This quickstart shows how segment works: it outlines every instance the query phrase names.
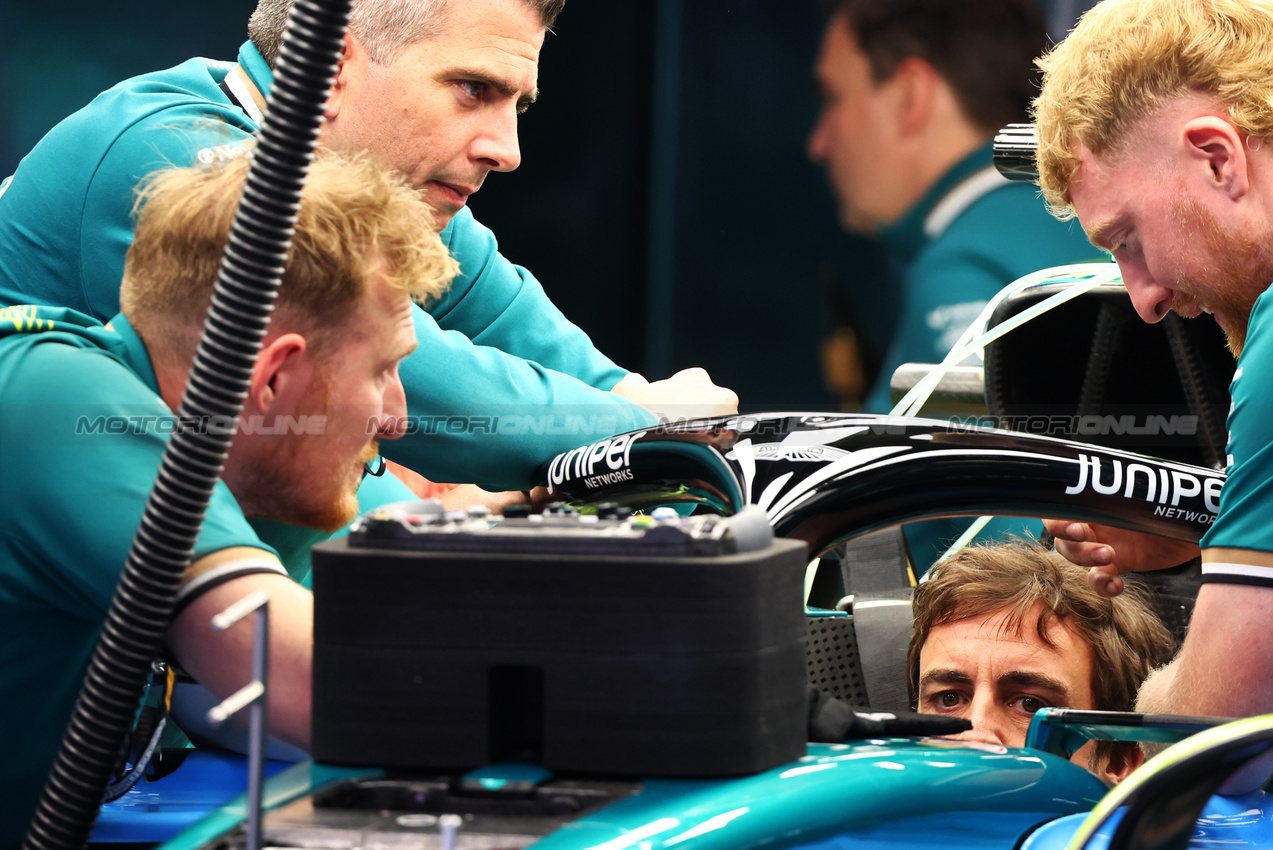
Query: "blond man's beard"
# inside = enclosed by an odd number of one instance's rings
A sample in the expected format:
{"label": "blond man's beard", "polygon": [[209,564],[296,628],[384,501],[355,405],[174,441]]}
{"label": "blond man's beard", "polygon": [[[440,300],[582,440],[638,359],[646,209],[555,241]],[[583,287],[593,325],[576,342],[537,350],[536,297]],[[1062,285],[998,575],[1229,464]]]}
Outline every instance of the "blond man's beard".
{"label": "blond man's beard", "polygon": [[1180,280],[1174,282],[1177,294],[1172,307],[1179,312],[1193,312],[1192,308],[1204,305],[1219,314],[1229,349],[1236,359],[1240,355],[1244,345],[1250,316],[1255,302],[1273,280],[1273,262],[1264,243],[1243,234],[1225,231],[1211,211],[1202,206],[1192,194],[1185,192],[1175,197],[1172,203],[1173,211],[1186,231],[1192,231],[1202,236],[1214,265],[1206,270],[1206,279],[1202,281]]}
{"label": "blond man's beard", "polygon": [[[274,521],[331,532],[341,529],[357,516],[359,509],[357,490],[361,479],[351,463],[349,469],[337,469],[323,481],[313,478],[313,467],[305,462],[308,451],[322,451],[322,437],[302,433],[282,436],[263,455],[246,476],[243,486],[250,496],[246,501],[262,507],[261,517]],[[332,421],[330,401],[330,384],[324,369],[314,376],[311,392],[316,401],[300,410],[300,415],[326,415],[328,424]],[[378,440],[373,438],[358,456],[358,463],[366,465],[378,456]]]}

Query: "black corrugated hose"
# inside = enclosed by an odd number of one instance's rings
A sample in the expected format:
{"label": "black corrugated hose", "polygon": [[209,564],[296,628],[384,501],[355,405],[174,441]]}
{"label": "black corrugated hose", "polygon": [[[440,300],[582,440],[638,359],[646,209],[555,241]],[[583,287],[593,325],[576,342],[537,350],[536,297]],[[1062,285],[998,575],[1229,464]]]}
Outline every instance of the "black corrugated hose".
{"label": "black corrugated hose", "polygon": [[222,265],[205,328],[178,413],[180,424],[168,445],[67,730],[22,847],[32,850],[79,849],[88,841],[120,747],[137,709],[153,657],[158,654],[179,586],[235,430],[231,426],[240,414],[271,312],[346,25],[351,0],[296,0],[285,34],[267,112]]}

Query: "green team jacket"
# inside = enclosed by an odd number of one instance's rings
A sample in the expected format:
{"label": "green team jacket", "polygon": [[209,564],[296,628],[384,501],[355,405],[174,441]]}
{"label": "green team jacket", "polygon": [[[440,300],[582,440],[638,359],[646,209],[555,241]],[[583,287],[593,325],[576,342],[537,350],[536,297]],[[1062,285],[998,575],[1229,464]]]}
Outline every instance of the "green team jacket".
{"label": "green team jacket", "polygon": [[[494,235],[464,209],[454,217],[441,236],[462,269],[448,294],[426,310],[415,311],[419,348],[400,369],[412,418],[406,438],[385,445],[385,455],[437,481],[475,483],[494,489],[527,489],[538,467],[558,452],[655,422],[649,412],[606,391],[627,374],[597,350],[584,332],[561,315],[532,274],[501,256]],[[161,167],[231,154],[257,130],[257,122],[220,87],[232,64],[194,58],[174,68],[125,80],[59,124],[23,159],[14,175],[0,186],[0,306],[31,303],[71,307],[105,321],[116,314],[124,256],[132,238],[134,189],[143,176]],[[241,47],[238,60],[261,91],[267,92],[273,80],[268,66],[250,42]]]}
{"label": "green team jacket", "polygon": [[[1273,501],[1273,395],[1268,390],[1269,375],[1273,372],[1273,294],[1267,288],[1255,302],[1248,324],[1246,340],[1230,388],[1231,406],[1228,418],[1227,476],[1219,501],[1217,518],[1201,541],[1202,548],[1231,548],[1273,552],[1273,527],[1267,518]],[[1273,569],[1254,566],[1213,563],[1202,566],[1202,581],[1273,587]]]}
{"label": "green team jacket", "polygon": [[[172,412],[162,401],[147,350],[125,320],[116,316],[109,330],[93,318],[66,308],[15,306],[0,309],[0,501],[7,517],[0,525],[0,726],[9,730],[0,777],[0,849],[18,845],[63,734],[171,431]],[[195,546],[195,559],[232,546],[248,546],[278,553],[292,578],[303,579],[309,571],[308,548],[297,546],[302,536],[311,544],[331,534],[248,520],[225,484],[218,481]],[[388,476],[366,479],[358,495],[364,509],[411,496],[403,484]],[[200,584],[181,591],[192,597],[217,582],[253,572],[276,572],[278,567],[254,562],[200,577]]]}
{"label": "green team jacket", "polygon": [[991,146],[987,143],[951,168],[903,217],[878,234],[903,271],[899,321],[879,378],[863,406],[867,411],[883,413],[890,411],[888,384],[894,369],[906,362],[937,363],[947,354],[960,334],[974,321],[989,300],[1006,285],[1030,273],[1053,266],[1096,260],[1102,256],[1075,221],[1061,222],[1049,215],[1035,185],[1004,180],[993,167]]}

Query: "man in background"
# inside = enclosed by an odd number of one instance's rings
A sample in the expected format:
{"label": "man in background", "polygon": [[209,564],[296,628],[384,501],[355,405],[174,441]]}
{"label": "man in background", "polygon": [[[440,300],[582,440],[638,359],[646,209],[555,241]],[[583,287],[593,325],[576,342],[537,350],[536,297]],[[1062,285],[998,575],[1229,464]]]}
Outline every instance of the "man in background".
{"label": "man in background", "polygon": [[[1025,122],[1038,79],[1032,60],[1046,47],[1045,22],[1035,0],[988,0],[971,4],[957,0],[830,0],[830,13],[814,72],[824,105],[808,143],[808,156],[825,167],[846,230],[882,240],[902,270],[900,291],[880,296],[900,300],[899,320],[879,375],[863,401],[863,410],[883,414],[891,409],[889,385],[893,370],[907,362],[938,363],[999,289],[1020,277],[1047,267],[1096,258],[1080,229],[1052,219],[1032,186],[1007,182],[992,166],[991,138],[1005,124]],[[968,525],[968,521],[932,521],[908,528],[907,535],[917,569],[923,572]],[[994,523],[984,535],[1022,529],[1020,524]]]}

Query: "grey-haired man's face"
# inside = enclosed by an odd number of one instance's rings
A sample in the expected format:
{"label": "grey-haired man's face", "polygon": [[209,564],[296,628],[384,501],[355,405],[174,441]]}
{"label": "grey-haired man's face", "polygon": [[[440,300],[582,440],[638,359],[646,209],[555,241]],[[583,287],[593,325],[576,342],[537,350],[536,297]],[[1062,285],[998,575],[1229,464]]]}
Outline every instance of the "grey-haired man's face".
{"label": "grey-haired man's face", "polygon": [[546,34],[536,9],[519,0],[466,0],[450,4],[441,36],[407,46],[390,65],[377,65],[354,43],[348,51],[329,108],[322,143],[344,153],[364,149],[403,175],[422,192],[435,211],[440,229],[463,207],[491,171],[513,171],[521,162],[517,128],[518,114],[537,96],[538,57]]}

